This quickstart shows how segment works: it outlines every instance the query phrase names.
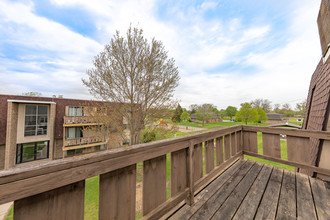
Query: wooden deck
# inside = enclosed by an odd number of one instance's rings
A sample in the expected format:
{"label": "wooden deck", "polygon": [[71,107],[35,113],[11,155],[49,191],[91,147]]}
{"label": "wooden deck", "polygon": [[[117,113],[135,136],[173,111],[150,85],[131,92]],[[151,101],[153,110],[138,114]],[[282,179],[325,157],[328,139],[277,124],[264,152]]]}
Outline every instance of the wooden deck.
{"label": "wooden deck", "polygon": [[191,206],[185,205],[169,218],[172,219],[270,219],[330,219],[330,190],[329,183],[298,173],[292,172],[285,170],[247,160],[239,160],[216,179],[195,197],[195,203]]}

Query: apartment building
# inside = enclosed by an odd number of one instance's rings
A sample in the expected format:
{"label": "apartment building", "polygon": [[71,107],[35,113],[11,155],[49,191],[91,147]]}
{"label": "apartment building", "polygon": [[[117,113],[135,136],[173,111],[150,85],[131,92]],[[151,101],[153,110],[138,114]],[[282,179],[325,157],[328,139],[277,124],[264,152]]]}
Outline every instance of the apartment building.
{"label": "apartment building", "polygon": [[103,107],[103,102],[72,99],[40,97],[19,96],[11,95],[0,95],[0,169],[9,168],[34,163],[41,163],[66,157],[84,154],[117,147],[124,143],[128,139],[109,131],[101,120],[97,120],[94,113],[101,114],[107,114],[107,109]]}

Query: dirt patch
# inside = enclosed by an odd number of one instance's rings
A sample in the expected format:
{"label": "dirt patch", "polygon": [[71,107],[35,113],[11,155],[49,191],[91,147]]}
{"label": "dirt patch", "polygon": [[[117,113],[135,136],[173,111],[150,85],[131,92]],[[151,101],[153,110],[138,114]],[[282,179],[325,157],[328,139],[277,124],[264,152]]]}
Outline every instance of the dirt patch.
{"label": "dirt patch", "polygon": [[142,212],[142,182],[138,183],[136,185],[136,211],[138,212]]}

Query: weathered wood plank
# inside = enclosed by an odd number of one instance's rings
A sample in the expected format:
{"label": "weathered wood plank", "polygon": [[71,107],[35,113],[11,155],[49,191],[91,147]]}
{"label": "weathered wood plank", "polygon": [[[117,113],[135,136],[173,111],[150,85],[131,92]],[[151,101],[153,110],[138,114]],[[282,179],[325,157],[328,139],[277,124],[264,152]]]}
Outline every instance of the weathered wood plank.
{"label": "weathered wood plank", "polygon": [[231,156],[234,156],[237,152],[237,144],[236,137],[236,133],[232,133],[231,136]]}
{"label": "weathered wood plank", "polygon": [[186,205],[183,207],[176,213],[170,218],[171,220],[188,219],[198,210],[199,210],[202,205],[219,189],[220,189],[223,184],[232,176],[239,170],[246,161],[240,160],[234,164],[230,167],[216,179],[204,190],[199,193],[196,197],[196,202],[192,206]]}
{"label": "weathered wood plank", "polygon": [[183,150],[176,151],[171,153],[171,195],[172,197],[176,195],[176,194],[184,191],[187,186],[187,174],[186,176],[187,170],[187,149],[181,149]]}
{"label": "weathered wood plank", "polygon": [[309,180],[307,175],[296,173],[296,184],[297,190],[296,188],[297,194],[297,213],[298,219],[317,219],[315,211],[314,203],[311,191]]}
{"label": "weathered wood plank", "polygon": [[257,135],[257,132],[244,131],[243,134],[243,146],[244,150],[256,153],[258,153]]}
{"label": "weathered wood plank", "polygon": [[279,158],[281,158],[281,152],[280,139],[280,135],[274,134],[263,133],[262,135],[263,145],[263,154],[269,156]]}
{"label": "weathered wood plank", "polygon": [[284,164],[296,167],[302,168],[308,170],[329,176],[330,176],[330,169],[322,168],[313,166],[300,163],[284,160],[268,156],[262,155],[260,155],[256,153],[245,151],[244,150],[244,154],[268,160]]}
{"label": "weathered wood plank", "polygon": [[186,172],[187,185],[189,189],[189,193],[187,199],[186,197],[186,202],[188,205],[192,205],[194,202],[194,176],[193,157],[194,146],[191,142],[187,151],[187,174]]}
{"label": "weathered wood plank", "polygon": [[256,163],[246,175],[233,191],[227,199],[222,205],[215,213],[212,218],[213,219],[231,219],[240,205],[245,196],[254,182],[263,166],[264,165],[260,163]]}
{"label": "weathered wood plank", "polygon": [[166,201],[166,155],[165,155],[149,160],[143,162],[143,215],[145,215],[161,204]]}
{"label": "weathered wood plank", "polygon": [[193,171],[194,169],[193,178],[194,182],[195,182],[201,178],[203,177],[203,154],[202,143],[196,145],[194,145],[193,158]]}
{"label": "weathered wood plank", "polygon": [[131,165],[131,166],[114,171],[104,174],[100,175],[99,204],[99,219],[135,219],[136,188],[136,165]]}
{"label": "weathered wood plank", "polygon": [[184,201],[184,199],[188,196],[189,192],[189,190],[187,187],[184,191],[178,194],[177,194],[173,197],[172,197],[165,202],[161,204],[161,205],[154,209],[150,212],[147,215],[143,216],[142,220],[149,219],[163,219],[167,214],[169,212],[175,207],[179,204]]}
{"label": "weathered wood plank", "polygon": [[278,128],[269,127],[253,126],[249,126],[243,125],[242,128],[244,132],[247,131],[271,133],[272,134],[280,134],[299,137],[304,137],[321,139],[330,140],[330,132],[328,131],[316,131],[296,129]]}
{"label": "weathered wood plank", "polygon": [[202,206],[191,218],[192,219],[210,219],[212,216],[218,209],[223,203],[235,188],[236,186],[243,178],[251,168],[254,164],[255,163],[251,161],[247,161],[223,186],[214,194],[212,196],[209,200],[205,202]]}
{"label": "weathered wood plank", "polygon": [[14,206],[14,220],[25,220],[48,219],[52,220],[63,219],[84,219],[84,203],[85,185],[85,181],[81,181],[63,187],[39,194],[19,200],[15,201]]}
{"label": "weathered wood plank", "polygon": [[313,178],[309,177],[310,182],[312,190],[314,201],[318,217],[318,219],[322,220],[326,220],[330,219],[330,196],[328,193],[325,185],[326,183],[320,180]]}
{"label": "weathered wood plank", "polygon": [[220,137],[216,139],[216,165],[219,166],[222,162],[223,164],[223,137]]}
{"label": "weathered wood plank", "polygon": [[253,184],[251,188],[241,204],[233,218],[234,219],[238,220],[243,219],[253,219],[256,213],[259,204],[265,190],[273,168],[272,167],[268,165],[264,165],[257,178]]}
{"label": "weathered wood plank", "polygon": [[279,201],[276,219],[296,219],[296,192],[295,177],[295,173],[290,171],[284,170],[282,186]]}
{"label": "weathered wood plank", "polygon": [[223,171],[242,157],[242,153],[239,153],[234,156],[220,165],[218,166],[209,173],[204,176],[196,182],[194,186],[195,191],[195,195],[197,191],[198,192],[212,181],[220,175]]}
{"label": "weathered wood plank", "polygon": [[205,152],[205,167],[206,173],[208,173],[212,170],[214,169],[214,141],[213,139],[205,142],[205,148],[204,146]]}
{"label": "weathered wood plank", "polygon": [[274,167],[262,199],[256,213],[255,218],[256,220],[265,219],[274,219],[276,215],[276,212],[278,204],[278,199],[280,194],[282,179],[283,174],[283,170],[278,168]]}
{"label": "weathered wood plank", "polygon": [[299,163],[310,164],[310,143],[309,138],[296,137],[292,136],[287,136],[287,146],[288,160],[291,161],[297,162]]}
{"label": "weathered wood plank", "polygon": [[224,152],[225,156],[225,160],[228,160],[230,157],[230,135],[225,135],[224,138],[224,146],[225,154]]}
{"label": "weathered wood plank", "polygon": [[238,131],[236,132],[237,148],[237,152],[243,151],[243,138],[242,131]]}

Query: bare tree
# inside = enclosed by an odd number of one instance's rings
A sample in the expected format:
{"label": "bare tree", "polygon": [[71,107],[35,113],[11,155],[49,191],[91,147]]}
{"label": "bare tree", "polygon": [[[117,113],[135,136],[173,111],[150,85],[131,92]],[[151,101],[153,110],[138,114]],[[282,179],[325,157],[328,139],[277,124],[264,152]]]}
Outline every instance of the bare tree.
{"label": "bare tree", "polygon": [[266,112],[266,113],[271,111],[272,109],[271,105],[271,101],[270,101],[267,99],[256,99],[252,101],[251,100],[251,104],[253,108],[260,107]]}
{"label": "bare tree", "polygon": [[175,103],[172,102],[173,93],[180,79],[178,69],[173,58],[168,58],[168,55],[163,46],[162,42],[152,39],[150,43],[144,38],[142,29],[134,28],[130,26],[125,37],[121,36],[118,30],[109,43],[107,44],[102,52],[95,57],[93,63],[94,67],[87,70],[88,80],[83,79],[83,83],[88,87],[91,94],[104,101],[113,102],[118,103],[112,106],[112,117],[116,117],[119,124],[126,119],[130,137],[130,145],[135,144],[140,142],[140,132],[144,127],[145,124],[152,124],[160,118],[167,117],[166,115]]}

